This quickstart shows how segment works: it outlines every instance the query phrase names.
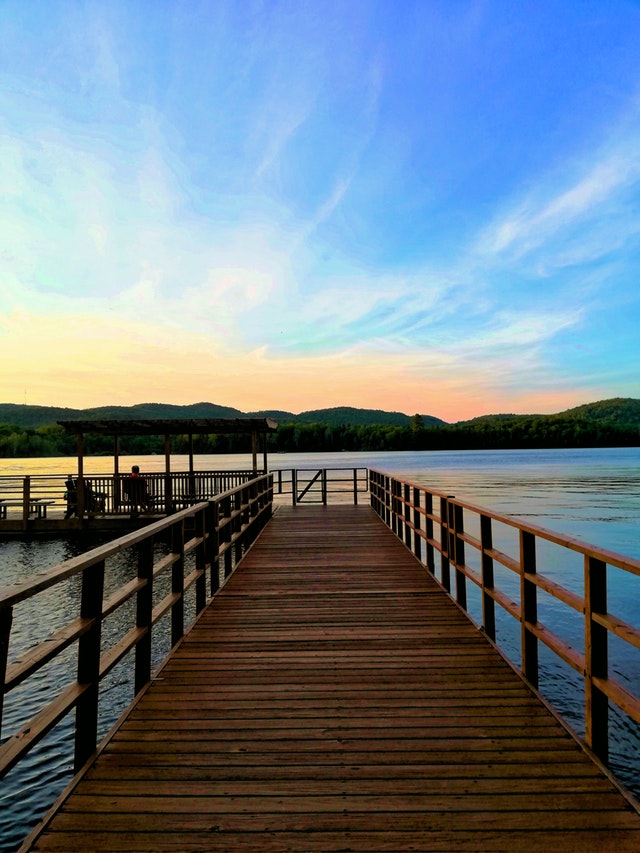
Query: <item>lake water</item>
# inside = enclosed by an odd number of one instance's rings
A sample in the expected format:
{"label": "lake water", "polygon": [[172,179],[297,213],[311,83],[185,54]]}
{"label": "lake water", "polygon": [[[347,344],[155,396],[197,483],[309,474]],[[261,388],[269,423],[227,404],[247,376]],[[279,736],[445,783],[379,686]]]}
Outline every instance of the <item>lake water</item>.
{"label": "lake water", "polygon": [[[279,454],[269,457],[269,470],[300,468],[368,467],[384,471],[456,497],[629,556],[640,559],[640,448],[560,450],[303,454]],[[15,850],[70,777],[69,722],[52,731],[35,754],[10,773],[0,785],[0,851]],[[98,543],[75,537],[48,540],[0,540],[0,586],[16,582]],[[541,686],[575,728],[581,730],[582,688],[572,673],[567,671],[541,649]],[[637,729],[614,712],[611,765],[620,778],[636,795],[640,795],[640,739]],[[130,700],[131,684],[125,668],[117,667],[103,690],[101,732],[106,732]],[[76,459],[0,460],[0,476],[63,475],[76,469]],[[626,620],[640,626],[640,578],[633,578],[633,588],[625,578],[618,595]],[[205,470],[249,469],[249,455],[196,456],[196,469]],[[3,737],[9,735],[20,716],[37,703],[39,691],[47,689],[36,679],[30,695],[20,696],[20,708],[8,703]],[[120,471],[125,471],[136,462],[144,472],[163,471],[163,456],[120,458]],[[518,660],[518,632],[505,620],[498,622],[498,635],[512,659]],[[633,693],[640,693],[640,661],[626,659],[618,664]],[[104,457],[85,460],[86,476],[112,473],[112,459]],[[12,634],[12,653],[31,642],[28,620]],[[574,626],[566,619],[564,639],[580,644],[581,620]],[[172,456],[172,471],[188,470],[188,457]],[[559,580],[571,587],[569,566]],[[471,596],[469,608],[473,616],[476,605]],[[60,602],[51,603],[52,609],[60,609]],[[64,669],[64,657],[56,664]]]}

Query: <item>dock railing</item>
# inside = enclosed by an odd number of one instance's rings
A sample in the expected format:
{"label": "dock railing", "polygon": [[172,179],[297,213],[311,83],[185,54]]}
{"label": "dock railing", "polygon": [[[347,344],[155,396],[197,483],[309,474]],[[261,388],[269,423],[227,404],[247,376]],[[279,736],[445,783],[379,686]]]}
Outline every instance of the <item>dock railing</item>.
{"label": "dock railing", "polygon": [[[174,511],[214,497],[255,477],[255,472],[244,470],[212,470],[189,472],[150,472],[143,475],[155,509],[162,513]],[[52,514],[46,510],[65,510],[71,506],[75,511],[78,503],[77,492],[71,498],[65,485],[66,475],[60,474],[49,475],[5,476],[0,477],[0,518],[22,517],[25,527],[30,519],[47,517]],[[126,515],[131,511],[122,485],[129,477],[128,473],[112,474],[96,474],[88,473],[83,476],[82,515]],[[76,484],[77,476],[73,475]]]}
{"label": "dock railing", "polygon": [[[0,726],[5,697],[29,679],[39,679],[43,669],[70,648],[75,649],[75,666],[65,660],[64,673],[76,671],[76,678],[65,683],[54,696],[44,690],[46,703],[0,746],[0,778],[6,774],[72,710],[76,710],[74,766],[77,771],[97,748],[100,686],[104,679],[129,652],[134,651],[132,664],[136,696],[152,679],[152,634],[161,621],[168,633],[168,650],[172,649],[184,635],[187,592],[193,588],[194,617],[201,612],[272,515],[273,481],[271,475],[262,475],[231,489],[206,502],[201,502],[40,573],[26,581],[0,590]],[[15,609],[25,606],[28,615],[39,612],[33,600],[43,594],[49,596],[40,628],[49,629],[56,616],[56,600],[73,598],[76,616],[13,660],[8,655]],[[124,574],[109,573],[111,562],[129,551],[135,570]],[[43,695],[42,685],[36,686],[35,695]]]}
{"label": "dock railing", "polygon": [[[610,612],[608,572],[619,571],[622,589],[631,589],[630,581],[640,576],[640,562],[492,511],[374,470],[369,471],[372,507],[497,647],[496,604],[519,624],[520,671],[536,690],[539,685],[539,642],[579,675],[584,687],[584,742],[605,765],[609,757],[609,701],[631,721],[640,724],[640,697],[629,686],[638,686],[636,650],[640,649],[640,629]],[[479,591],[475,618],[468,603],[468,581]],[[582,568],[566,566],[568,551],[582,563]],[[622,662],[631,660],[637,671],[622,673]],[[624,595],[617,594],[617,606],[624,610]],[[617,651],[615,664],[610,647],[615,640]],[[571,628],[576,613],[582,627]],[[554,620],[553,629],[545,622]],[[635,600],[640,591],[635,585]]]}
{"label": "dock railing", "polygon": [[325,505],[329,503],[348,503],[357,505],[361,496],[369,492],[369,469],[365,467],[344,467],[328,468],[318,467],[304,467],[276,469],[273,471],[274,479],[274,493],[279,496],[290,496],[292,505],[318,503]]}

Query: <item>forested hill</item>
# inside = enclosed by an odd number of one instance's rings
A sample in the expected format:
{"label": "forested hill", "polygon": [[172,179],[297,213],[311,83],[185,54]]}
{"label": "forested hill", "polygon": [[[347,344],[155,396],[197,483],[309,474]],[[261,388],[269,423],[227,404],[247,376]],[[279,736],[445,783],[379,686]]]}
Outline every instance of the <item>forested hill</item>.
{"label": "forested hill", "polygon": [[563,411],[555,415],[527,415],[507,414],[485,415],[470,420],[456,423],[457,427],[485,424],[529,421],[533,418],[548,419],[557,419],[561,418],[573,421],[584,421],[590,423],[596,422],[614,424],[623,427],[640,427],[640,399],[630,398],[612,398],[605,400],[586,404]]}
{"label": "forested hill", "polygon": [[[269,435],[270,451],[316,451],[445,450],[614,446],[640,446],[640,399],[616,398],[584,405],[551,415],[493,414],[451,424],[432,416],[345,407],[315,410],[298,414],[279,411],[242,412],[233,408],[204,403],[182,406],[159,404],[142,404],[130,407],[104,407],[84,410],[0,404],[0,457],[67,456],[75,454],[75,438],[66,435],[56,422],[60,420],[130,418],[180,418],[271,417],[278,421],[278,431]],[[196,453],[243,452],[250,448],[250,437],[228,435],[196,436],[194,447]],[[162,452],[162,436],[122,437],[121,448],[122,454],[142,454]],[[89,435],[86,439],[87,455],[112,453],[112,441],[106,437]],[[175,453],[187,451],[187,436],[176,436],[171,444]]]}
{"label": "forested hill", "polygon": [[[282,423],[321,423],[331,426],[377,424],[391,426],[409,426],[412,416],[398,412],[342,407],[315,410],[294,414],[290,412],[275,410],[244,412],[237,409],[206,402],[182,406],[168,404],[150,403],[138,404],[130,407],[116,406],[79,409],[11,404],[0,404],[0,424],[8,424],[30,429],[53,424],[60,420],[141,419],[163,418],[168,419],[234,418],[243,417],[270,417]],[[429,415],[420,415],[425,426],[444,425],[444,421]]]}

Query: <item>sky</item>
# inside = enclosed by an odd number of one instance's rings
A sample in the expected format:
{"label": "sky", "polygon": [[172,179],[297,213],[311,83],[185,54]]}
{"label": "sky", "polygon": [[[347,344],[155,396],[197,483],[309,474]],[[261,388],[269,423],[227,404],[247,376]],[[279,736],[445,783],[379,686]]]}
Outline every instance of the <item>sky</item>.
{"label": "sky", "polygon": [[353,406],[433,415],[452,422],[490,413],[550,413],[602,399],[640,395],[640,3],[614,0],[87,0],[0,0],[0,402],[74,407],[210,401],[247,412]]}

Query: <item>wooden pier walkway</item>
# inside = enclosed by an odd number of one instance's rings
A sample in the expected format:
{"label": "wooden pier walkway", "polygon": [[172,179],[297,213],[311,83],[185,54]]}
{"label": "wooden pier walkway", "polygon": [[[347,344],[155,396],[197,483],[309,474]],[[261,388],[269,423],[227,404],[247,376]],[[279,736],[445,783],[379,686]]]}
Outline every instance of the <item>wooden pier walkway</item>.
{"label": "wooden pier walkway", "polygon": [[639,851],[640,817],[631,804],[530,691],[369,507],[300,507],[280,508],[253,548],[38,838],[30,849],[65,851],[408,851]]}

